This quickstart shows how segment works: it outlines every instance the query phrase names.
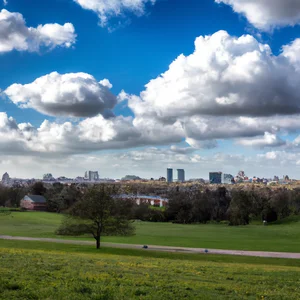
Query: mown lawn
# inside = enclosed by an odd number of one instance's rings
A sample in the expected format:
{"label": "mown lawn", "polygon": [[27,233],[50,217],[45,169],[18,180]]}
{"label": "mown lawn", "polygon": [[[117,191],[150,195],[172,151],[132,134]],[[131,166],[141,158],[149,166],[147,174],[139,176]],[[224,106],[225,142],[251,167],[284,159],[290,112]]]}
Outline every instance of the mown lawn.
{"label": "mown lawn", "polygon": [[[159,223],[135,222],[136,230],[136,235],[131,237],[103,237],[103,242],[157,245],[223,249],[244,250],[278,251],[287,252],[300,252],[300,225],[299,218],[295,218],[283,223],[265,226],[260,224],[245,226],[233,227],[222,224],[192,225],[184,225],[168,223]],[[35,237],[57,237],[54,233],[61,221],[62,215],[49,213],[31,212],[15,212],[10,215],[0,217],[0,234],[7,235]],[[87,236],[79,239],[89,239]]]}
{"label": "mown lawn", "polygon": [[116,249],[105,248],[98,251],[87,246],[57,245],[37,242],[5,241],[0,241],[0,299],[167,299],[300,299],[300,261],[275,259],[222,256],[186,254],[159,253],[136,250]]}

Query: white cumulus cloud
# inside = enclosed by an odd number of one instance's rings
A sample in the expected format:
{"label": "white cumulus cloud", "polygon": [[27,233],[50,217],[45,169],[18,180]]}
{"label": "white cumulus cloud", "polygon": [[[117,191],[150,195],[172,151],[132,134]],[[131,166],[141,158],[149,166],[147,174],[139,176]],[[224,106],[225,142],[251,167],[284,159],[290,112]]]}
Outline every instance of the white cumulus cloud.
{"label": "white cumulus cloud", "polygon": [[292,43],[288,45],[284,45],[282,48],[282,55],[287,58],[292,65],[296,68],[297,72],[299,72],[300,74],[300,38],[296,38]]}
{"label": "white cumulus cloud", "polygon": [[[240,37],[232,37],[225,31],[220,31],[210,36],[201,36],[196,39],[194,53],[188,56],[181,55],[172,62],[168,70],[160,76],[150,81],[139,97],[135,96],[129,98],[129,105],[136,115],[150,115],[169,120],[184,116],[202,115],[211,116],[269,116],[278,114],[285,115],[299,113],[300,74],[296,69],[287,51],[291,48],[283,48],[283,52],[279,56],[275,56],[268,45],[259,43],[252,35],[244,35]],[[300,56],[299,52],[294,51],[293,61]]]}
{"label": "white cumulus cloud", "polygon": [[[188,56],[181,55],[173,62],[165,73],[149,82],[139,96],[129,95],[123,90],[117,97],[110,92],[112,85],[108,79],[96,80],[91,74],[77,73],[60,74],[56,72],[43,76],[28,84],[13,84],[3,92],[12,102],[22,108],[31,108],[41,113],[52,116],[75,117],[87,118],[82,120],[73,119],[62,124],[46,120],[41,126],[36,128],[27,123],[19,124],[6,116],[2,127],[3,141],[11,138],[4,136],[10,129],[19,146],[14,145],[14,151],[21,149],[29,149],[43,153],[84,153],[106,149],[116,149],[163,145],[174,145],[170,150],[174,154],[184,154],[202,149],[214,149],[224,140],[232,140],[240,146],[251,146],[255,148],[271,148],[279,147],[293,151],[297,149],[296,143],[290,143],[285,135],[299,133],[300,125],[300,66],[299,41],[295,40],[291,44],[283,46],[280,55],[274,55],[269,46],[258,42],[252,35],[234,37],[222,30],[210,36],[196,38],[194,53]],[[133,117],[114,116],[113,109],[117,103],[125,100],[134,113]],[[180,148],[173,144],[182,144]]]}
{"label": "white cumulus cloud", "polygon": [[136,141],[140,138],[140,134],[136,128],[132,125],[132,121],[130,117],[126,118],[122,116],[106,119],[101,115],[86,119],[76,124],[69,122],[62,123],[62,124],[45,120],[39,127],[35,127],[28,123],[23,123],[19,124],[12,118],[7,116],[7,114],[2,112],[0,115],[0,154],[16,154],[29,155],[37,153],[46,156],[52,156],[62,154],[68,155],[79,153],[84,153],[106,149],[116,149],[136,146]]}
{"label": "white cumulus cloud", "polygon": [[300,0],[214,0],[218,3],[223,3],[232,6],[233,10],[237,13],[243,14],[252,25],[261,30],[268,31],[276,27],[293,26],[300,23]]}
{"label": "white cumulus cloud", "polygon": [[111,85],[107,79],[99,82],[91,75],[84,73],[73,73],[61,74],[54,72],[36,79],[34,82],[24,85],[20,84],[14,84],[8,87],[4,92],[10,99],[15,104],[22,108],[32,108],[44,114],[52,116],[81,117],[87,117],[94,116],[100,113],[108,117],[114,115],[111,111],[117,103],[117,98],[110,92],[109,88]]}
{"label": "white cumulus cloud", "polygon": [[286,142],[284,141],[276,135],[268,132],[265,132],[264,136],[262,137],[253,138],[247,139],[240,139],[238,142],[238,144],[245,146],[257,147],[260,148],[271,147],[275,147],[282,146],[286,144]]}
{"label": "white cumulus cloud", "polygon": [[140,126],[133,121],[132,117],[128,117],[118,116],[107,119],[100,115],[88,118],[78,122],[69,122],[59,123],[46,120],[38,127],[35,127],[29,123],[24,123],[18,124],[13,118],[9,117],[4,112],[0,114],[0,154],[17,154],[28,155],[38,153],[44,156],[67,155],[97,151],[109,149],[124,149],[156,144],[160,145],[164,144],[180,142],[182,139],[182,129],[179,124],[177,126],[166,126],[165,133],[162,131],[163,125],[158,123],[155,127],[151,122],[144,124],[144,127]]}
{"label": "white cumulus cloud", "polygon": [[74,26],[70,23],[65,23],[64,25],[56,24],[57,23],[51,24],[40,25],[36,28],[26,26],[25,18],[19,13],[12,13],[5,9],[0,10],[0,54],[3,53],[15,50],[20,51],[28,51],[33,52],[38,51],[42,48],[52,49],[56,47],[63,47],[70,48],[76,41],[76,36]]}
{"label": "white cumulus cloud", "polygon": [[100,24],[103,28],[108,25],[108,20],[113,17],[118,17],[127,12],[133,13],[138,16],[144,15],[146,12],[146,4],[155,4],[156,0],[73,0],[77,3],[84,9],[91,10],[95,12],[98,16],[100,20]]}

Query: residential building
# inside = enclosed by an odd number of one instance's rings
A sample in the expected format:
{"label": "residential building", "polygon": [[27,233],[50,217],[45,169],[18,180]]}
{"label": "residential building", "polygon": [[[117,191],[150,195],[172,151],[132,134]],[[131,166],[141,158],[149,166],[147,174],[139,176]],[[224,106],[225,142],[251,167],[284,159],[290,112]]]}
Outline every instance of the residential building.
{"label": "residential building", "polygon": [[209,175],[209,180],[210,184],[222,184],[222,172],[210,172]]}
{"label": "residential building", "polygon": [[184,182],[185,180],[185,170],[183,169],[177,169],[177,178],[178,182]]}
{"label": "residential building", "polygon": [[28,210],[43,211],[45,211],[47,206],[46,200],[43,196],[37,195],[26,195],[21,201],[20,203],[20,207]]}
{"label": "residential building", "polygon": [[167,182],[169,183],[173,182],[173,169],[172,168],[168,168],[167,171]]}

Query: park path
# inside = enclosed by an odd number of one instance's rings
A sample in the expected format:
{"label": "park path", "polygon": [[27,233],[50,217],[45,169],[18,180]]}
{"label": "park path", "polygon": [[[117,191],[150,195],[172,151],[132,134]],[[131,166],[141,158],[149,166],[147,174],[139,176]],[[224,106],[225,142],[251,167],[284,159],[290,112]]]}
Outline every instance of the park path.
{"label": "park path", "polygon": [[[205,253],[210,254],[233,255],[242,256],[267,257],[276,258],[283,258],[300,259],[300,253],[275,252],[257,251],[230,250],[213,249],[197,248],[178,247],[166,246],[146,245],[149,247],[144,251],[155,251],[183,253],[201,254]],[[46,242],[55,243],[70,244],[79,245],[95,245],[95,242],[90,241],[72,240],[59,239],[49,238],[42,238],[22,237],[14,236],[0,235],[0,239],[9,240],[34,241]],[[113,248],[136,249],[142,249],[144,245],[130,244],[123,244],[102,242],[101,246]]]}

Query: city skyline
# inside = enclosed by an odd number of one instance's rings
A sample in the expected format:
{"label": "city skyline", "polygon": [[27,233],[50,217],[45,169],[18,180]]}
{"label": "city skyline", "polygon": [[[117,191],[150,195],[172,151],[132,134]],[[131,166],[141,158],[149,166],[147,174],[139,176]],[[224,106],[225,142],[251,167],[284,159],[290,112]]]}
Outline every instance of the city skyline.
{"label": "city skyline", "polygon": [[[7,172],[3,173],[2,182],[10,179],[33,180],[52,181],[56,181],[61,179],[72,180],[81,179],[82,181],[86,180],[90,182],[95,182],[101,180],[135,180],[133,179],[124,179],[127,177],[137,177],[141,180],[160,180],[164,177],[167,182],[183,182],[191,180],[203,179],[209,182],[214,183],[230,183],[232,178],[246,178],[246,180],[256,178],[264,179],[273,180],[273,179],[280,180],[288,178],[292,180],[300,180],[300,179],[296,178],[291,178],[286,174],[283,175],[275,174],[272,176],[264,176],[250,175],[246,172],[239,170],[232,174],[227,172],[215,171],[209,171],[207,175],[203,177],[199,177],[186,176],[186,170],[182,169],[177,169],[177,177],[174,177],[174,172],[173,168],[167,168],[167,173],[166,177],[162,176],[143,177],[137,176],[140,174],[130,175],[127,174],[119,178],[115,177],[111,177],[99,176],[99,171],[85,171],[83,177],[81,173],[74,176],[66,176],[63,174],[56,176],[51,173],[47,173],[36,177],[25,178],[25,177],[12,176]],[[215,182],[211,178],[211,174],[217,174],[218,180]]]}
{"label": "city skyline", "polygon": [[268,178],[289,174],[291,178],[300,178],[300,97],[300,38],[299,34],[300,10],[299,0],[289,0],[294,9],[289,11],[282,0],[274,0],[271,9],[264,1],[249,0],[250,6],[240,0],[191,0],[187,3],[181,0],[157,0],[115,1],[110,5],[100,0],[41,1],[32,0],[30,7],[27,0],[0,1],[0,71],[0,170],[22,178],[35,178],[48,173],[74,178],[84,170],[99,169],[102,178],[121,178],[129,173],[145,178],[165,176],[165,170],[172,166],[186,170],[187,178],[208,178],[208,173],[213,171],[234,174],[241,168],[253,176]]}

